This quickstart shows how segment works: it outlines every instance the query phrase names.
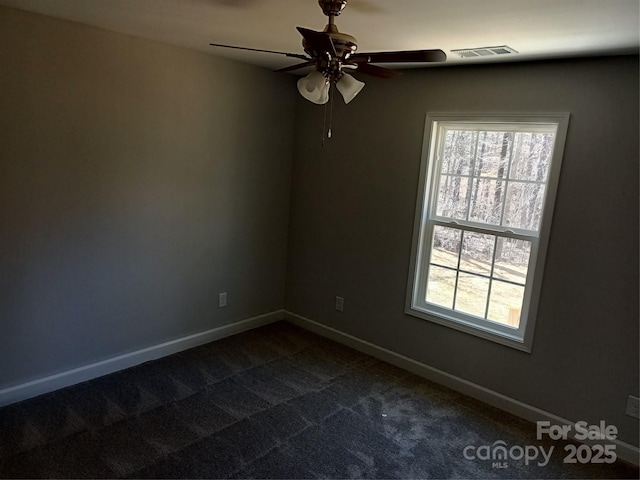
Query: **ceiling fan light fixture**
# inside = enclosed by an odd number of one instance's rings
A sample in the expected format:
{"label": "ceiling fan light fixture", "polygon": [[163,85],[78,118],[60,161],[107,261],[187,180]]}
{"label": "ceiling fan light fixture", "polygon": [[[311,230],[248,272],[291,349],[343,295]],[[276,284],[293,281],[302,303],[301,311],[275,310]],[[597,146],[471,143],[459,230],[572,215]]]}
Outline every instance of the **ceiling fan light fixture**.
{"label": "ceiling fan light fixture", "polygon": [[329,89],[330,85],[328,79],[321,73],[317,71],[313,71],[306,76],[298,80],[297,87],[300,94],[306,99],[316,104],[326,104],[329,98]]}
{"label": "ceiling fan light fixture", "polygon": [[336,86],[338,90],[341,94],[344,100],[345,104],[347,104],[356,97],[358,93],[362,90],[366,83],[360,81],[356,79],[352,76],[348,74],[343,74],[341,78],[336,82]]}

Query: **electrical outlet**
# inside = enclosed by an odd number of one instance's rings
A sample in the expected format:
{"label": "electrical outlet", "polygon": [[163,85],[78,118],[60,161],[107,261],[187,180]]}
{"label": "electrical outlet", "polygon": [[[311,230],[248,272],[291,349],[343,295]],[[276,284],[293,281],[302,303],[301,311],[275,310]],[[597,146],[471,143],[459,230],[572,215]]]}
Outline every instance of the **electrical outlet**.
{"label": "electrical outlet", "polygon": [[335,309],[340,312],[343,312],[344,310],[344,298],[342,297],[336,296],[335,299]]}
{"label": "electrical outlet", "polygon": [[219,308],[222,308],[227,306],[227,292],[222,292],[224,293],[219,293]]}
{"label": "electrical outlet", "polygon": [[639,405],[639,399],[640,398],[629,395],[628,398],[627,403],[626,414],[635,418],[640,418]]}

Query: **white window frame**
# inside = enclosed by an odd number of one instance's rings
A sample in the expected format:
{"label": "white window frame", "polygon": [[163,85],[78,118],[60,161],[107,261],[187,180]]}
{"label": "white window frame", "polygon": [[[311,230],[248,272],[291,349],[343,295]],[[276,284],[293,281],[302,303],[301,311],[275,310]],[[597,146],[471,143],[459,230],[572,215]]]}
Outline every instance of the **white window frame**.
{"label": "white window frame", "polygon": [[[426,118],[414,228],[405,313],[531,353],[534,329],[545,261],[569,120],[569,113],[504,114],[496,113],[483,114],[473,113],[429,113]],[[441,132],[448,128],[476,126],[483,130],[502,130],[518,125],[530,131],[551,125],[555,127],[555,141],[546,186],[540,226],[536,237],[530,232],[492,225],[488,227],[468,221],[453,221],[435,217],[438,184],[442,159],[437,157],[443,145],[438,144]],[[497,232],[500,236],[525,239],[532,242],[523,303],[519,327],[515,328],[426,302],[426,288],[433,228],[436,224],[485,233]]]}

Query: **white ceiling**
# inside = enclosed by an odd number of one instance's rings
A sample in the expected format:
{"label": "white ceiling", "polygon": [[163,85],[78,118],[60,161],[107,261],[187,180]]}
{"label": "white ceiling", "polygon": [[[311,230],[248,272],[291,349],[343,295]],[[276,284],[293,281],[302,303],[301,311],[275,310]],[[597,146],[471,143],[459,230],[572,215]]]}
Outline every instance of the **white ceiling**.
{"label": "white ceiling", "polygon": [[[347,7],[336,20],[339,30],[357,37],[360,52],[427,49],[439,48],[446,52],[448,64],[537,59],[623,53],[637,53],[640,43],[640,0],[349,0]],[[248,52],[210,47],[211,42],[302,54],[301,38],[294,27],[301,26],[321,31],[327,21],[315,0],[0,0],[0,4],[79,22],[110,30],[176,45],[272,68],[295,64],[298,60],[274,54]],[[505,45],[519,53],[471,59],[461,58],[450,50]]]}

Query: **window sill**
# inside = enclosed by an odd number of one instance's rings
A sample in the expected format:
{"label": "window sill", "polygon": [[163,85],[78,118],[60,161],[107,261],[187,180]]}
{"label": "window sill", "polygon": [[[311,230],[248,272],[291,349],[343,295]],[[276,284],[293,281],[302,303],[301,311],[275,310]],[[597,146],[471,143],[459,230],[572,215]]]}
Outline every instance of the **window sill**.
{"label": "window sill", "polygon": [[406,308],[405,313],[412,316],[438,324],[512,348],[531,354],[531,341],[527,342],[520,331],[516,330],[510,332],[503,328],[495,328],[488,322],[483,322],[482,324],[464,320],[442,312],[435,312],[431,310],[413,305]]}

